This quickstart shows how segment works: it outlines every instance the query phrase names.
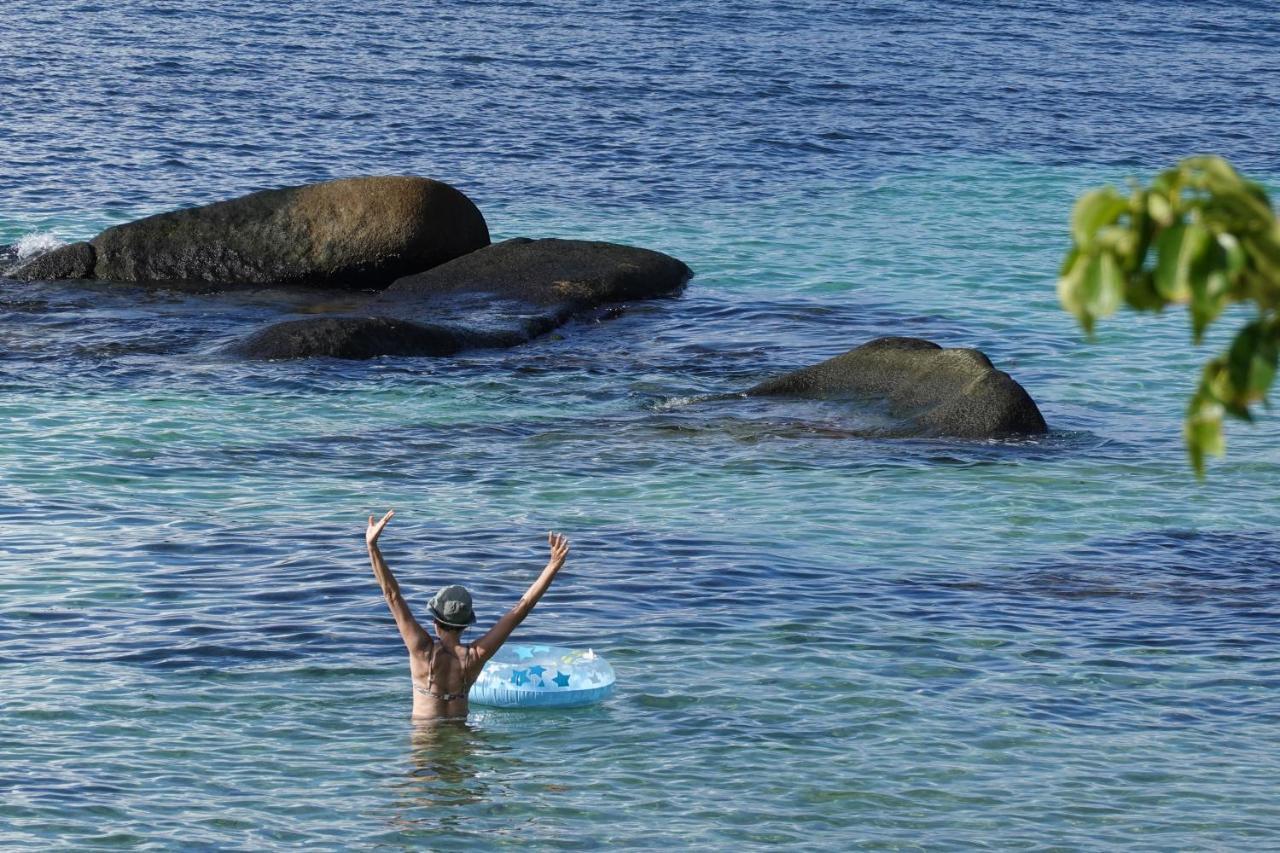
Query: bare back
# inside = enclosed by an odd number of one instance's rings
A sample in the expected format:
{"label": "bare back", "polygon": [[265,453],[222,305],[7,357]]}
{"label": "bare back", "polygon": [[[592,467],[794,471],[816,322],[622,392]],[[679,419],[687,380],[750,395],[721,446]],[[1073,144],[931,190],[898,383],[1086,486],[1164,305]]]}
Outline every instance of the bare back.
{"label": "bare back", "polygon": [[482,669],[483,662],[470,645],[436,639],[426,649],[410,653],[410,666],[413,691],[413,719],[465,717],[469,709],[467,693]]}

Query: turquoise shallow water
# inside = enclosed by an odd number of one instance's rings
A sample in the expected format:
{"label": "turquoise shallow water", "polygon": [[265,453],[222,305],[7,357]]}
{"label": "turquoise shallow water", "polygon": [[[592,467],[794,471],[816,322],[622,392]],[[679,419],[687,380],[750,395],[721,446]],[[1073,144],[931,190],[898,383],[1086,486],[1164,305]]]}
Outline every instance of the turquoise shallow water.
{"label": "turquoise shallow water", "polygon": [[[115,221],[264,186],[364,172],[420,172],[453,181],[478,199],[495,235],[583,236],[637,243],[679,255],[698,273],[685,292],[514,350],[435,360],[250,364],[222,354],[222,345],[290,307],[287,294],[206,298],[0,281],[0,846],[7,848],[356,849],[622,848],[1161,849],[1267,847],[1280,831],[1280,722],[1279,423],[1230,427],[1230,454],[1197,486],[1180,448],[1180,410],[1209,347],[1192,351],[1182,316],[1122,317],[1086,344],[1052,293],[1071,201],[1085,187],[1149,170],[1191,150],[1221,150],[1276,188],[1274,97],[1258,82],[1273,64],[1275,27],[1264,6],[1117,4],[1064,20],[1053,4],[999,5],[965,15],[932,2],[831,9],[816,3],[675,5],[665,17],[623,3],[593,17],[528,3],[402,11],[375,1],[358,15],[325,3],[315,9],[32,7],[0,24],[15,52],[0,56],[11,167],[1,178],[0,243],[84,237]],[[565,529],[575,544],[567,570],[518,636],[603,652],[618,672],[617,696],[592,709],[538,712],[477,709],[466,726],[413,730],[403,650],[370,575],[360,538],[365,515],[397,508],[384,550],[414,603],[450,580],[473,586],[482,622],[511,604],[542,565],[545,530]],[[868,416],[829,406],[705,401],[888,333],[982,348],[1038,399],[1053,432],[1024,442],[870,441],[848,437]]]}
{"label": "turquoise shallow water", "polygon": [[[950,172],[886,178],[855,190],[781,200],[750,212],[677,211],[660,224],[642,214],[608,223],[560,212],[566,232],[606,231],[677,252],[699,270],[687,294],[511,352],[472,354],[456,360],[247,364],[218,355],[205,301],[161,297],[145,310],[52,285],[9,293],[5,387],[3,653],[7,844],[80,843],[399,845],[718,846],[778,842],[820,846],[1232,845],[1272,837],[1280,813],[1267,780],[1275,775],[1278,555],[1272,494],[1280,477],[1275,423],[1231,429],[1231,454],[1200,487],[1189,477],[1177,436],[1179,404],[1195,373],[1181,318],[1113,322],[1087,347],[1052,300],[1063,209],[1082,176],[977,160]],[[473,584],[483,620],[515,600],[540,564],[542,530],[562,527],[575,539],[569,568],[520,636],[598,649],[618,670],[619,694],[596,709],[543,713],[476,710],[467,728],[413,734],[402,650],[361,554],[362,513],[397,507],[385,551],[416,602],[446,580]],[[696,403],[697,396],[727,390],[892,330],[984,347],[1040,399],[1054,433],[1024,442],[864,441],[839,437],[858,417],[832,409]],[[765,217],[780,236],[747,239]],[[1018,221],[1017,240],[985,238]]]}

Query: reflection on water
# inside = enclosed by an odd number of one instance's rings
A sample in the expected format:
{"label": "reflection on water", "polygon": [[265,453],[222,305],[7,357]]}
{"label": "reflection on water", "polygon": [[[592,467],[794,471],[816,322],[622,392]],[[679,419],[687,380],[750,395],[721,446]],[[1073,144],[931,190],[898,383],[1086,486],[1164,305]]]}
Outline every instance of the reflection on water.
{"label": "reflection on water", "polygon": [[432,821],[430,809],[434,806],[462,806],[483,801],[490,790],[482,763],[488,763],[494,748],[493,738],[464,719],[448,719],[413,723],[410,738],[410,756],[412,768],[397,787],[398,799],[406,810],[427,809],[423,818],[413,818],[409,822]]}
{"label": "reflection on water", "polygon": [[454,839],[467,835],[465,814],[470,807],[483,807],[487,800],[502,798],[504,791],[498,780],[503,777],[495,769],[495,740],[490,734],[463,719],[444,719],[410,723],[408,769],[400,775],[389,775],[391,791],[386,807],[388,824],[397,840],[440,844],[441,832]]}

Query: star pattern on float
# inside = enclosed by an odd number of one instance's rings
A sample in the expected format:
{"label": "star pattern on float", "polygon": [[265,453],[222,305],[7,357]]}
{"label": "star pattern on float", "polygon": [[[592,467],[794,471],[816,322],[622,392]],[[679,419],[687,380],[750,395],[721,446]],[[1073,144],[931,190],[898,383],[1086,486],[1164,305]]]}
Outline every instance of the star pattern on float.
{"label": "star pattern on float", "polygon": [[514,686],[549,687],[554,683],[557,687],[565,688],[569,686],[571,675],[558,669],[554,678],[547,676],[548,671],[544,666],[535,665],[524,669],[513,669],[509,681]]}
{"label": "star pattern on float", "polygon": [[602,657],[591,651],[533,644],[512,645],[506,647],[484,666],[473,687],[472,701],[480,705],[492,705],[496,707],[570,707],[598,702],[612,694],[615,681],[613,671]]}

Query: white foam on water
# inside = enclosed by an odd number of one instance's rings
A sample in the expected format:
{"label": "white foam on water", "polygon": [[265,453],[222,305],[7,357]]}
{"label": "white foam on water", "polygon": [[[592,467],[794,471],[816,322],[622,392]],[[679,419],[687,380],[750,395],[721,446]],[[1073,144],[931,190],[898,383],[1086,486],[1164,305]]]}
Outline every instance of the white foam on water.
{"label": "white foam on water", "polygon": [[670,397],[657,402],[653,406],[654,410],[659,412],[670,411],[683,408],[699,403],[715,399],[719,395],[709,394],[701,394],[699,395],[683,395]]}
{"label": "white foam on water", "polygon": [[23,260],[52,250],[61,246],[66,242],[51,232],[38,232],[25,235],[16,242],[15,246],[18,259]]}

